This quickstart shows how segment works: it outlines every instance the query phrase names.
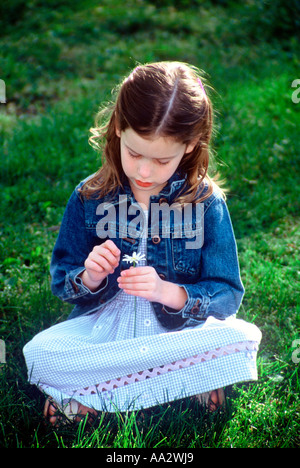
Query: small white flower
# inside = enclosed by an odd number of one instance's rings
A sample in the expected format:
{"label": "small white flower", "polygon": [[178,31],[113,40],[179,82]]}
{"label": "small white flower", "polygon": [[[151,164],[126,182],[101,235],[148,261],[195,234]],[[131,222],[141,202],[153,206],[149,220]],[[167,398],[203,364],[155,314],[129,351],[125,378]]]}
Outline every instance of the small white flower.
{"label": "small white flower", "polygon": [[134,252],[132,256],[126,255],[124,255],[123,260],[123,261],[128,262],[134,264],[135,267],[139,262],[145,258],[145,254],[142,254]]}

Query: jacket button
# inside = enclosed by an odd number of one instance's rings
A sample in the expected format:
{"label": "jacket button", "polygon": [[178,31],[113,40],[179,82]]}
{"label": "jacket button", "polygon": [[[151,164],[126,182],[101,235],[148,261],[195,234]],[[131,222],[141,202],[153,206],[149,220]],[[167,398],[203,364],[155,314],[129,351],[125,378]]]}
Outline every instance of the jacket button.
{"label": "jacket button", "polygon": [[194,315],[196,315],[199,311],[199,307],[198,306],[194,306],[191,310],[191,314]]}
{"label": "jacket button", "polygon": [[163,280],[165,280],[166,276],[165,274],[161,273],[159,273],[158,276]]}
{"label": "jacket button", "polygon": [[160,243],[161,239],[158,235],[154,235],[152,238],[152,242],[155,244],[156,244]]}

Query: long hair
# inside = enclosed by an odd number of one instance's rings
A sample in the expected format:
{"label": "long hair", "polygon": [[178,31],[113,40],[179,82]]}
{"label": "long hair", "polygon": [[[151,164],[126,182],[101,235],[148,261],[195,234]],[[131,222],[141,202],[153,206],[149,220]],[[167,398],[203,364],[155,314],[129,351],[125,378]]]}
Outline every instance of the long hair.
{"label": "long hair", "polygon": [[121,163],[120,146],[120,139],[116,133],[116,129],[122,132],[130,128],[143,137],[169,137],[185,145],[195,144],[193,151],[184,155],[178,167],[179,172],[187,176],[184,189],[177,201],[183,203],[201,201],[210,196],[213,190],[214,183],[208,174],[208,169],[210,157],[210,144],[213,128],[213,112],[212,105],[207,93],[204,89],[204,79],[197,68],[180,62],[159,62],[138,66],[123,81],[116,89],[116,98],[114,103],[101,110],[96,117],[95,126],[90,129],[91,135],[89,139],[91,146],[102,153],[102,167],[82,186],[82,192],[86,198],[94,197],[99,198],[118,189],[126,179]]}

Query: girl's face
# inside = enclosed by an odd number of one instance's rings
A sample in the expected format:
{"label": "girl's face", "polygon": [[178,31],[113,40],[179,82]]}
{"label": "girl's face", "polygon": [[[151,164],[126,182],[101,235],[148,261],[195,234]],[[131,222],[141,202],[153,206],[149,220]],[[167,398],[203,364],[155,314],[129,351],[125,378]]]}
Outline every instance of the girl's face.
{"label": "girl's face", "polygon": [[120,139],[121,158],[121,162],[124,172],[128,179],[132,190],[137,200],[148,198],[152,195],[157,195],[167,183],[178,167],[184,154],[192,151],[195,145],[184,145],[169,137],[163,137],[143,138],[130,128],[123,131],[116,131],[117,135]]}

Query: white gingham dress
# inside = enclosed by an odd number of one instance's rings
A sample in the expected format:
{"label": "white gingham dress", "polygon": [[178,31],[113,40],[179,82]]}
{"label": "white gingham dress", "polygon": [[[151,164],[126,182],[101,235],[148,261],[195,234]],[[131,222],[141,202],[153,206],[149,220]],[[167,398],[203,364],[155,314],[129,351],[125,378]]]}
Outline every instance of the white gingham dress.
{"label": "white gingham dress", "polygon": [[[257,380],[256,356],[262,334],[256,326],[239,319],[231,318],[221,321],[210,316],[202,325],[175,332],[171,332],[164,328],[157,319],[150,301],[136,297],[136,337],[134,337],[134,297],[120,290],[119,294],[109,303],[101,307],[98,312],[78,317],[55,325],[35,336],[23,349],[28,371],[29,381],[37,386],[59,403],[65,403],[73,398],[83,405],[101,411],[111,412],[141,409],[207,392],[239,382]],[[142,238],[139,252],[146,255],[146,239]],[[139,265],[147,264],[145,259]]]}

